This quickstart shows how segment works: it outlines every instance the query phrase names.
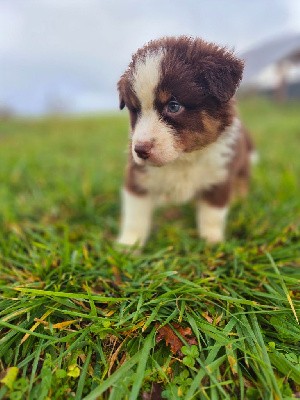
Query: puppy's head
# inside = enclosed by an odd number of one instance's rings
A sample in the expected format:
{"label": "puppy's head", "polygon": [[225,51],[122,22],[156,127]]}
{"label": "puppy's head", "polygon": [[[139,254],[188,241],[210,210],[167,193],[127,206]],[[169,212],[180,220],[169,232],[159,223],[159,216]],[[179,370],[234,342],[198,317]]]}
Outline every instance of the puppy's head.
{"label": "puppy's head", "polygon": [[202,148],[215,141],[225,128],[231,124],[234,112],[231,99],[235,93],[242,76],[243,62],[235,57],[231,52],[214,44],[208,43],[198,38],[194,39],[182,36],[177,38],[171,37],[150,42],[134,54],[128,68],[122,76],[118,84],[118,88],[120,96],[120,108],[127,106],[130,114],[132,155],[135,162],[140,165],[148,164],[156,166],[161,166],[176,160],[185,154]]}

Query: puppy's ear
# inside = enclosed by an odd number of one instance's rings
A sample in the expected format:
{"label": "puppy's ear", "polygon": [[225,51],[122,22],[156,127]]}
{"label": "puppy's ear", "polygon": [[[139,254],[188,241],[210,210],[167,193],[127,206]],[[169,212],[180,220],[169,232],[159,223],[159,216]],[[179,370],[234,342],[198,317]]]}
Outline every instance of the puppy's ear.
{"label": "puppy's ear", "polygon": [[233,54],[222,49],[219,53],[214,56],[209,57],[202,63],[203,68],[200,74],[201,80],[204,84],[205,88],[208,92],[208,94],[215,97],[221,102],[227,102],[235,93],[242,78],[242,76],[244,65],[243,61],[235,57]]}
{"label": "puppy's ear", "polygon": [[125,106],[125,102],[120,92],[119,97],[119,106],[120,110],[123,110]]}
{"label": "puppy's ear", "polygon": [[125,106],[124,95],[123,96],[125,83],[124,80],[124,76],[121,76],[120,80],[118,82],[117,86],[119,94],[119,107],[121,111]]}

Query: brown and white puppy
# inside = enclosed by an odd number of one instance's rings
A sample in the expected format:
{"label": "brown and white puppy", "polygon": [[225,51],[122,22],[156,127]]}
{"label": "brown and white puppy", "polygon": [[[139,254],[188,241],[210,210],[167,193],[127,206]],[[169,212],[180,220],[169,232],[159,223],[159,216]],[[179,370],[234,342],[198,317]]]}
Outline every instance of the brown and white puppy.
{"label": "brown and white puppy", "polygon": [[150,234],[152,214],[156,206],[169,203],[182,203],[195,199],[197,206],[197,220],[199,236],[212,243],[223,241],[225,222],[232,193],[238,187],[245,191],[249,177],[250,155],[252,148],[251,142],[238,117],[233,97],[242,77],[243,62],[226,49],[200,39],[182,36],[164,38],[150,42],[134,54],[128,68],[122,76],[118,84],[121,110],[127,105],[130,116],[130,149],[126,177],[122,195],[122,224],[118,242],[125,245],[144,244]]}

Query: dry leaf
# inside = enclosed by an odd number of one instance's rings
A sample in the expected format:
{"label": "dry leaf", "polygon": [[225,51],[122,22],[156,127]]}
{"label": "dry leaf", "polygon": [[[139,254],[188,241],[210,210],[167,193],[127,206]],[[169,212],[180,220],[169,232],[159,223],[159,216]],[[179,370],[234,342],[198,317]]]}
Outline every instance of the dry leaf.
{"label": "dry leaf", "polygon": [[159,329],[157,334],[156,337],[156,341],[157,343],[163,340],[164,340],[167,346],[170,346],[170,349],[173,354],[175,354],[179,353],[181,348],[184,344],[182,342],[169,326],[166,325]]}
{"label": "dry leaf", "polygon": [[193,335],[192,330],[190,327],[183,327],[176,323],[173,324],[174,327],[180,334],[190,346],[193,345],[198,345],[198,343],[196,337]]}
{"label": "dry leaf", "polygon": [[[170,349],[173,354],[177,354],[182,356],[181,349],[184,343],[176,334],[170,325],[165,325],[159,329],[155,339],[157,343],[164,340],[167,346],[170,346]],[[193,345],[193,344],[197,345],[197,339],[193,336],[191,328],[187,327],[183,327],[176,323],[173,324],[171,324],[175,330],[177,330],[181,337],[182,336],[189,345]]]}
{"label": "dry leaf", "polygon": [[212,317],[209,316],[208,312],[202,312],[201,315],[210,323],[214,322],[213,321]]}

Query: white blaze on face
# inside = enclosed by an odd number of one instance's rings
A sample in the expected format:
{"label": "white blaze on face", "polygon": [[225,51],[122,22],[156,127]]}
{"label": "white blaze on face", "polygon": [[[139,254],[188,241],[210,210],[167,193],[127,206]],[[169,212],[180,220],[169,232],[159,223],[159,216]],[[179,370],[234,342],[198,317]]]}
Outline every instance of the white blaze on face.
{"label": "white blaze on face", "polygon": [[141,112],[132,134],[132,154],[136,163],[142,165],[146,161],[138,157],[134,150],[136,143],[152,142],[153,146],[150,157],[146,162],[156,165],[162,165],[176,159],[179,154],[177,149],[175,148],[174,133],[173,129],[162,120],[154,107],[156,89],[160,81],[161,71],[161,62],[164,56],[164,50],[157,52],[148,54],[142,59],[136,65],[132,80],[133,88],[141,104]]}
{"label": "white blaze on face", "polygon": [[133,88],[141,103],[142,109],[148,109],[153,108],[153,103],[155,99],[155,90],[160,80],[161,64],[162,59],[165,53],[161,50],[162,51],[147,54],[144,59],[138,60],[133,77]]}

